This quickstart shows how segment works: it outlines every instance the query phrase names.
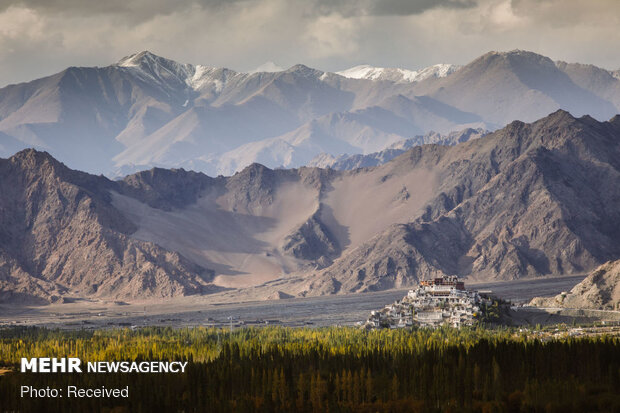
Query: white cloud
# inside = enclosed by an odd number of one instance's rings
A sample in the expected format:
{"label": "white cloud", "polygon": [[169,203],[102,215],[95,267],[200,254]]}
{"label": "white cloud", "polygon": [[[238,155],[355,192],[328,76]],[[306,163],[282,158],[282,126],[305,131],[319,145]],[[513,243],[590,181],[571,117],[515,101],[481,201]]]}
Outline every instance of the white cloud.
{"label": "white cloud", "polygon": [[361,29],[360,18],[346,18],[338,14],[332,14],[325,16],[320,16],[306,27],[306,31],[303,36],[303,40],[310,57],[322,59],[337,56],[348,56],[358,51],[359,47],[358,41],[359,41],[358,31]]}
{"label": "white cloud", "polygon": [[489,5],[487,17],[490,26],[493,26],[496,31],[503,32],[516,29],[522,27],[526,24],[526,19],[516,14],[515,13],[510,0],[505,0],[497,3],[492,3]]}

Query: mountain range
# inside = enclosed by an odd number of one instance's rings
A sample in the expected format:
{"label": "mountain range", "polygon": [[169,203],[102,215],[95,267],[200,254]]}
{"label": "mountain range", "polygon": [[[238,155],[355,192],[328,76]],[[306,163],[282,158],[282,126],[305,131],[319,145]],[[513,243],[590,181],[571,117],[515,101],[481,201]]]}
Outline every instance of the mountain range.
{"label": "mountain range", "polygon": [[561,109],[533,123],[515,121],[494,132],[452,146],[433,144],[415,146],[383,165],[344,171],[312,167],[273,169],[254,163],[232,176],[212,178],[200,172],[157,168],[133,174],[116,181],[71,169],[48,154],[28,148],[0,162],[0,300],[15,302],[52,302],[73,297],[127,299],[162,298],[196,294],[247,293],[259,298],[351,293],[410,286],[423,279],[452,273],[473,280],[507,280],[516,278],[583,273],[620,256],[620,115],[602,123],[589,116],[576,118]]}
{"label": "mountain range", "polygon": [[620,80],[617,73],[589,65],[558,62],[534,53],[516,50],[509,52],[490,52],[463,66],[441,64],[417,71],[364,66],[333,73],[298,65],[281,71],[272,64],[262,72],[240,73],[229,69],[179,63],[147,52],[134,54],[106,67],[72,67],[50,76],[0,89],[0,156],[8,157],[27,146],[46,151],[72,168],[96,174],[118,177],[154,166],[197,170],[212,176],[233,174],[256,161],[272,168],[304,166],[322,153],[334,156],[375,153],[404,140],[433,131],[444,134],[470,127],[494,130],[516,119],[529,123],[561,108],[576,116],[589,115],[599,120],[608,119],[620,110]]}

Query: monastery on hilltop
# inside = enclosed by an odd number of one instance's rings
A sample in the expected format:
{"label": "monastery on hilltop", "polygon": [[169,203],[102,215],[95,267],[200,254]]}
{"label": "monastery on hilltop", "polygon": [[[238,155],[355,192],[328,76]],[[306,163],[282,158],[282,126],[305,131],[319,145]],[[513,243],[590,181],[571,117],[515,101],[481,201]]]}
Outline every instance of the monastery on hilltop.
{"label": "monastery on hilltop", "polygon": [[463,325],[473,325],[480,316],[480,307],[483,303],[490,304],[489,300],[482,298],[478,292],[465,289],[464,283],[455,276],[442,276],[444,277],[421,281],[418,287],[409,291],[407,295],[401,300],[386,306],[381,310],[372,312],[369,318],[363,326],[367,328],[400,328],[412,326],[429,326],[433,327],[446,324],[455,327],[459,327]]}

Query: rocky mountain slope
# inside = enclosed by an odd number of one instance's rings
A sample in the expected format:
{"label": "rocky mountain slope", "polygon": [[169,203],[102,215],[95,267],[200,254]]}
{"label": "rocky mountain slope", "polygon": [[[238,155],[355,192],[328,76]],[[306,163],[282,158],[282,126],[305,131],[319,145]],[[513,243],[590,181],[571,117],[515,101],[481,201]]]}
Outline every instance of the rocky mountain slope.
{"label": "rocky mountain slope", "polygon": [[620,309],[620,260],[610,261],[602,265],[589,274],[582,282],[578,284],[569,292],[564,292],[554,297],[536,297],[530,303],[530,305],[545,307],[577,308],[607,310],[616,310]]}
{"label": "rocky mountain slope", "polygon": [[25,150],[8,159],[0,159],[0,223],[0,301],[27,303],[53,302],[68,296],[91,297],[112,297],[121,299],[158,298],[209,292],[214,288],[209,282],[213,273],[187,260],[176,252],[167,251],[154,244],[137,240],[129,236],[137,230],[137,226],[112,206],[110,192],[120,185],[106,179],[71,170],[45,153]]}
{"label": "rocky mountain slope", "polygon": [[42,297],[47,300],[66,295],[112,297],[163,297],[211,292],[221,289],[252,291],[253,297],[298,296],[359,292],[409,286],[429,277],[452,274],[477,280],[497,280],[582,273],[620,255],[620,116],[601,123],[590,117],[575,118],[562,110],[530,124],[515,121],[499,131],[452,146],[431,144],[414,147],[384,165],[347,171],[320,168],[270,169],[255,163],[230,177],[211,178],[201,173],[156,168],[115,181],[70,170],[47,155],[29,149],[1,162],[0,239],[2,297]]}
{"label": "rocky mountain slope", "polygon": [[608,119],[620,110],[620,81],[616,73],[592,66],[557,62],[533,53],[513,51],[503,53],[491,52],[460,68],[449,65],[438,65],[418,71],[367,67],[332,73],[297,65],[283,71],[242,73],[227,69],[179,63],[147,52],[136,53],[106,67],[72,67],[48,77],[0,89],[0,156],[7,157],[24,148],[31,147],[47,151],[70,167],[92,173],[117,177],[154,167],[194,169],[213,176],[233,174],[256,161],[270,167],[300,167],[322,153],[333,155],[374,153],[398,142],[433,130],[443,134],[469,127],[495,129],[515,119],[530,122],[562,107],[576,116],[588,114],[599,120]]}
{"label": "rocky mountain slope", "polygon": [[[447,274],[456,274],[474,279],[508,279],[545,274],[570,274],[588,270],[609,259],[618,257],[620,233],[620,190],[617,184],[620,180],[620,117],[616,116],[610,122],[600,123],[590,117],[574,118],[566,112],[560,111],[531,124],[513,122],[505,128],[482,138],[452,147],[430,146],[417,147],[377,169],[357,171],[352,175],[365,175],[366,186],[375,180],[388,182],[406,171],[419,170],[432,171],[432,175],[425,178],[426,186],[433,186],[416,212],[410,211],[409,220],[385,227],[347,251],[332,265],[316,276],[308,286],[308,291],[361,291],[409,285],[417,278],[426,278]],[[398,185],[402,192],[393,195],[393,202],[420,196],[420,187],[409,182]],[[396,207],[392,206],[376,212],[380,217]]]}

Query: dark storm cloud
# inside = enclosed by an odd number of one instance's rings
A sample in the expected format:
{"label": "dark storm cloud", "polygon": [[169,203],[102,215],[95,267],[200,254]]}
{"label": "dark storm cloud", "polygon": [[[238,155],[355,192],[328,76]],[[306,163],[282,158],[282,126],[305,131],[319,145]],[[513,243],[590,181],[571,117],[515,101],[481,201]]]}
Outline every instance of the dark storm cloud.
{"label": "dark storm cloud", "polygon": [[[245,3],[250,4],[255,3],[261,0],[179,0],[173,1],[163,0],[45,0],[0,0],[0,11],[5,10],[11,6],[19,6],[43,12],[54,13],[89,15],[106,14],[117,14],[137,20],[144,20],[156,15],[167,14],[194,6],[206,9],[216,10]],[[303,7],[323,15],[337,13],[347,16],[365,15],[374,16],[403,16],[419,14],[434,8],[449,8],[458,9],[476,7],[476,1],[472,0],[292,0]]]}
{"label": "dark storm cloud", "polygon": [[0,0],[0,11],[3,11],[12,6],[19,7],[23,7],[35,10],[53,12],[70,12],[94,14],[119,12],[128,10],[128,1],[117,0],[95,1],[65,0]]}
{"label": "dark storm cloud", "polygon": [[402,16],[418,14],[422,13],[427,10],[435,8],[447,8],[458,9],[475,7],[477,3],[472,0],[417,0],[413,1],[401,0],[378,0],[373,2],[372,6],[370,10],[370,14],[383,16],[388,15],[398,15]]}
{"label": "dark storm cloud", "polygon": [[435,8],[449,8],[458,9],[475,7],[477,3],[473,0],[315,0],[315,8],[320,14],[325,15],[333,13],[338,13],[344,16],[358,16],[362,15],[371,16],[403,16],[416,15]]}
{"label": "dark storm cloud", "polygon": [[57,14],[87,16],[116,15],[132,22],[140,22],[147,21],[156,16],[169,14],[197,6],[204,9],[218,10],[246,2],[253,2],[257,0],[132,0],[0,0],[0,12],[12,6],[27,8],[45,14]]}

